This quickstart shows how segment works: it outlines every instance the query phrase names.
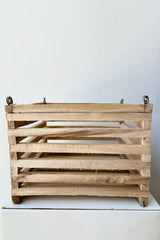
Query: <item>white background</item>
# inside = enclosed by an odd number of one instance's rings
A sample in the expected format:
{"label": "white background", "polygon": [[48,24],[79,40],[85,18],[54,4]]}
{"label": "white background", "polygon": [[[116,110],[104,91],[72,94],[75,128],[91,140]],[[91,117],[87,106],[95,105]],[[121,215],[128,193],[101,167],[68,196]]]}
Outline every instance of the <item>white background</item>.
{"label": "white background", "polygon": [[126,103],[141,103],[143,94],[148,94],[154,106],[152,128],[152,150],[151,191],[160,202],[160,189],[159,189],[160,177],[160,99],[160,0],[154,0],[52,0],[29,0],[25,1],[19,0],[6,0],[0,2],[0,121],[0,204],[10,196],[10,190],[9,161],[7,131],[4,108],[6,96],[11,95],[17,104],[37,102],[42,101],[44,96],[49,102],[119,102],[121,98],[124,98]]}

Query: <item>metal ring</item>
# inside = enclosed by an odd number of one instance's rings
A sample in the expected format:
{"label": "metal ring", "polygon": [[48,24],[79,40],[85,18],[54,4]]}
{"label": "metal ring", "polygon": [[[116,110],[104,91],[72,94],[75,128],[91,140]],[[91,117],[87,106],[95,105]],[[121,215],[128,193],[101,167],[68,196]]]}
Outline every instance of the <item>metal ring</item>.
{"label": "metal ring", "polygon": [[124,99],[123,98],[120,100],[120,104],[123,104],[124,103]]}
{"label": "metal ring", "polygon": [[149,96],[146,95],[144,96],[143,97],[144,104],[148,104],[149,102]]}
{"label": "metal ring", "polygon": [[43,103],[46,104],[46,98],[43,98]]}
{"label": "metal ring", "polygon": [[8,96],[6,99],[7,104],[9,105],[13,104],[13,100],[11,96]]}

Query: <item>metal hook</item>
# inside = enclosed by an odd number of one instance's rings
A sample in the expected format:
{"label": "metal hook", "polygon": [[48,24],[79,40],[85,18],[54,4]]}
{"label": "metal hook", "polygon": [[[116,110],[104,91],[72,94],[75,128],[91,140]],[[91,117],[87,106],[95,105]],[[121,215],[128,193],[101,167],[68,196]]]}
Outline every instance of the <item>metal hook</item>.
{"label": "metal hook", "polygon": [[43,98],[43,103],[46,104],[46,98]]}
{"label": "metal hook", "polygon": [[9,97],[6,97],[6,101],[8,105],[9,105],[13,104],[13,100],[11,96],[7,96]]}
{"label": "metal hook", "polygon": [[124,103],[124,99],[123,98],[120,100],[120,104],[123,104]]}
{"label": "metal hook", "polygon": [[146,95],[144,96],[143,97],[144,104],[148,104],[149,102],[149,96]]}

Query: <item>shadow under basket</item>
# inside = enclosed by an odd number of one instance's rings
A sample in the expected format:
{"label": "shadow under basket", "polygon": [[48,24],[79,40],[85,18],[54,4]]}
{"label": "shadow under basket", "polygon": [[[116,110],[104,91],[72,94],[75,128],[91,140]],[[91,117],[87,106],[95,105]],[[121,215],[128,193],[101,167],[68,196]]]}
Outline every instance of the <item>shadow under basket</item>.
{"label": "shadow under basket", "polygon": [[27,105],[18,105],[12,104],[6,107],[6,117],[8,124],[8,132],[10,155],[11,176],[12,188],[12,199],[14,203],[20,203],[22,196],[40,196],[44,195],[55,196],[82,196],[127,197],[136,197],[142,206],[146,206],[148,202],[151,159],[151,132],[152,104],[127,104],[65,103],[38,103]]}

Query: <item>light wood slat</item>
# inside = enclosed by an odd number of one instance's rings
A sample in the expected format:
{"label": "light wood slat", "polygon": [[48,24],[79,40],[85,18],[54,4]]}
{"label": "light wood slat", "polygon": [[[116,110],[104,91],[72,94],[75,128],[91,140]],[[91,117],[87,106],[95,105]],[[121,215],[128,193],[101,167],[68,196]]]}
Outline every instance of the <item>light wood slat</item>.
{"label": "light wood slat", "polygon": [[152,113],[104,113],[105,112],[99,113],[92,113],[94,112],[88,113],[71,113],[67,112],[69,113],[26,113],[20,114],[18,113],[12,114],[7,113],[6,117],[8,121],[22,121],[24,120],[35,121],[39,120],[44,121],[61,121],[59,122],[68,121],[76,121],[81,122],[79,121],[89,122],[87,121],[96,122],[107,122],[105,121],[112,122],[127,121],[132,120],[136,121],[151,120],[152,114]]}
{"label": "light wood slat", "polygon": [[[10,152],[9,150],[10,159],[10,163],[13,161],[17,161],[17,160],[18,157],[17,152]],[[11,164],[10,164],[11,176],[13,175],[17,176],[15,175],[18,175],[18,168],[16,167],[11,167]],[[14,144],[18,143],[16,141],[16,137],[12,136],[13,137],[8,137],[9,144]],[[11,113],[12,115],[13,110],[13,106],[11,105],[9,105],[5,107],[5,109],[7,113]],[[15,123],[14,121],[10,121],[9,123],[8,121],[8,129],[14,129],[15,127]],[[19,187],[19,183],[15,182],[11,182],[11,187],[13,188],[17,188]],[[12,201],[14,198],[15,197],[12,197]]]}
{"label": "light wood slat", "polygon": [[[17,152],[10,152],[12,151],[9,152],[10,156],[10,166],[12,161],[17,161]],[[11,167],[11,175],[18,175],[18,168],[16,167]],[[9,139],[9,143],[13,144],[12,143],[16,144],[16,138],[12,136],[12,137],[7,138]],[[12,183],[12,188],[18,188],[19,186],[20,185],[16,182],[12,182],[11,185]],[[9,122],[8,125],[8,129],[10,128],[14,128],[15,126],[14,122]]]}
{"label": "light wood slat", "polygon": [[70,186],[66,187],[62,186],[57,186],[49,187],[47,184],[46,187],[37,187],[32,185],[30,186],[22,187],[18,189],[12,189],[12,195],[15,196],[23,196],[27,195],[28,196],[39,195],[43,195],[72,196],[97,196],[122,197],[148,197],[148,193],[149,192],[140,190],[138,187],[131,187],[104,186],[92,187],[94,186],[74,186],[76,187]]}
{"label": "light wood slat", "polygon": [[49,158],[37,159],[25,159],[16,161],[12,160],[11,163],[11,167],[18,167],[37,168],[41,168],[62,169],[71,169],[96,170],[130,170],[149,169],[150,167],[150,163],[137,160],[129,160],[125,159],[117,160],[112,159],[104,160],[100,158],[100,160],[97,160],[97,156],[96,158],[92,157],[85,157],[84,161],[83,158],[79,159],[75,157],[70,159],[64,158],[60,158],[56,157],[58,158],[47,159]]}
{"label": "light wood slat", "polygon": [[112,104],[106,103],[59,103],[51,103],[49,104],[40,104],[20,105],[13,105],[13,111],[14,113],[23,112],[146,112],[151,112],[152,110],[152,104],[148,104],[150,105],[150,109],[148,105],[146,109],[146,106],[143,104],[123,104],[115,103],[117,104],[110,103]]}
{"label": "light wood slat", "polygon": [[21,137],[22,136],[48,136],[52,135],[53,138],[60,137],[108,137],[150,137],[150,130],[140,129],[129,129],[109,128],[74,128],[74,129],[66,127],[67,128],[62,127],[64,128],[39,128],[33,129],[35,128],[25,129],[9,129],[8,131],[8,135],[11,136]]}
{"label": "light wood slat", "polygon": [[[151,121],[142,121],[141,123],[141,127],[144,129],[151,129]],[[146,177],[150,177],[150,168],[145,170],[143,169],[142,169],[139,171],[141,175]],[[151,160],[151,153],[150,155],[142,154],[141,156],[141,160],[145,162],[150,162]],[[141,138],[141,144],[144,145],[151,145],[151,138]],[[144,184],[140,184],[139,186],[141,190],[147,190],[149,195],[149,185]],[[143,204],[147,205],[148,203],[148,197],[144,198],[140,197],[141,198],[138,198],[139,203],[140,201],[140,205],[143,201]]]}
{"label": "light wood slat", "polygon": [[61,153],[90,153],[107,154],[105,153],[112,154],[150,154],[151,152],[151,147],[149,146],[145,146],[134,144],[135,145],[119,144],[112,144],[92,143],[88,144],[82,143],[54,143],[31,143],[29,144],[22,143],[18,144],[14,144],[10,145],[10,151],[13,152],[40,152]]}
{"label": "light wood slat", "polygon": [[149,184],[149,178],[141,177],[141,175],[139,174],[119,173],[97,173],[83,172],[85,173],[77,172],[51,172],[53,173],[47,172],[40,173],[36,172],[28,172],[27,174],[25,173],[21,173],[17,175],[19,176],[14,175],[12,176],[12,180],[18,182],[40,182],[42,183],[49,182],[57,184],[81,184],[81,185],[85,184],[89,185],[91,184],[95,185],[96,184],[100,185],[113,184],[140,184],[138,183],[145,184]]}
{"label": "light wood slat", "polygon": [[[142,138],[141,144],[143,145],[141,146],[150,146],[151,144],[151,138]],[[142,161],[147,162],[151,162],[151,154],[142,154],[141,157]],[[150,129],[151,127],[151,121],[143,121],[142,124],[142,128],[145,129]],[[144,176],[150,176],[150,169],[145,171],[143,170],[141,170],[141,175]]]}
{"label": "light wood slat", "polygon": [[[146,146],[150,146],[151,144],[151,137],[146,137],[148,138],[142,138],[141,140],[141,144]],[[146,130],[147,129],[151,129],[151,121],[143,121],[142,124],[142,128]],[[142,161],[146,161],[151,162],[151,155],[142,155]]]}

